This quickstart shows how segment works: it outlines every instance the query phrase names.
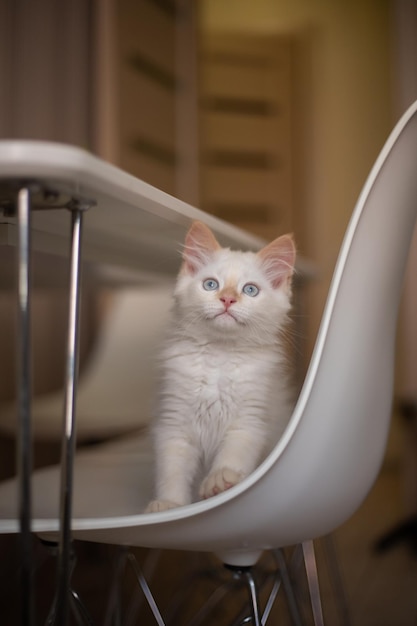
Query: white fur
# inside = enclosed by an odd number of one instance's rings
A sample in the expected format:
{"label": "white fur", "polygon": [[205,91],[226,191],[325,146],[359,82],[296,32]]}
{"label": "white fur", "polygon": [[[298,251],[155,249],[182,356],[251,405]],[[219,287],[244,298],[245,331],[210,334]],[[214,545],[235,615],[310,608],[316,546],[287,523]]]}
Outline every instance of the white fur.
{"label": "white fur", "polygon": [[[192,271],[183,270],[179,276],[175,290],[171,325],[167,342],[162,354],[162,374],[158,407],[158,416],[153,428],[156,458],[156,499],[147,507],[150,512],[190,503],[196,498],[207,498],[239,482],[255,468],[276,443],[289,418],[290,407],[286,360],[280,338],[290,306],[290,280],[283,281],[278,288],[273,288],[258,254],[219,248],[212,253]],[[237,295],[227,314],[219,295],[225,292]],[[202,284],[207,277],[219,281],[219,290],[206,292]],[[250,297],[241,291],[248,282],[260,288],[257,297]]]}

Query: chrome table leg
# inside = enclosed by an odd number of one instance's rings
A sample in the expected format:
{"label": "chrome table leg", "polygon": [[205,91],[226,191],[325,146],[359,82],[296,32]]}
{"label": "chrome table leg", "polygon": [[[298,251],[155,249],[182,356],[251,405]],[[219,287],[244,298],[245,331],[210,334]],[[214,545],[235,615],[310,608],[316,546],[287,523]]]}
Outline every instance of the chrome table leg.
{"label": "chrome table leg", "polygon": [[29,188],[21,188],[17,196],[18,232],[18,277],[17,281],[18,301],[17,330],[17,392],[18,410],[17,463],[17,469],[19,485],[19,514],[21,550],[21,621],[24,626],[29,626],[33,620],[32,550],[31,525],[31,492],[30,485],[32,465],[31,414],[31,363],[30,340],[30,277],[31,273],[30,250],[31,195]]}
{"label": "chrome table leg", "polygon": [[72,211],[71,253],[70,262],[69,311],[67,346],[64,412],[64,429],[62,442],[61,473],[60,529],[58,562],[58,574],[56,598],[56,610],[53,623],[59,626],[66,626],[68,619],[70,595],[71,553],[71,529],[73,478],[73,467],[75,448],[75,419],[78,370],[80,293],[82,226],[83,210],[77,209]]}

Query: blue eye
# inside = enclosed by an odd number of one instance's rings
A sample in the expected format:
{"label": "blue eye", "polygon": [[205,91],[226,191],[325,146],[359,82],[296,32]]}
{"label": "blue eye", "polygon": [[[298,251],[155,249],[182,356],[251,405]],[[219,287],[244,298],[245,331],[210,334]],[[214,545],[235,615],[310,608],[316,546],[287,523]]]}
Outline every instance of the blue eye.
{"label": "blue eye", "polygon": [[212,278],[210,278],[203,281],[203,288],[207,291],[214,291],[218,289],[219,285],[218,281]]}
{"label": "blue eye", "polygon": [[242,292],[251,297],[254,297],[258,295],[259,291],[259,289],[256,285],[247,283],[249,284],[247,284],[244,286]]}

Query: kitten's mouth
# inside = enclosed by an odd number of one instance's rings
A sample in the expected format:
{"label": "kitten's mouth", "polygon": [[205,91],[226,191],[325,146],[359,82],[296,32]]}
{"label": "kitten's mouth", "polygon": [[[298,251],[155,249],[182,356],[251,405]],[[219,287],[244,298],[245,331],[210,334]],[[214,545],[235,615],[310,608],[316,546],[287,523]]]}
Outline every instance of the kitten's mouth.
{"label": "kitten's mouth", "polygon": [[229,310],[225,310],[219,313],[214,316],[214,319],[218,318],[227,319],[232,319],[237,323],[241,323],[239,319],[230,311]]}

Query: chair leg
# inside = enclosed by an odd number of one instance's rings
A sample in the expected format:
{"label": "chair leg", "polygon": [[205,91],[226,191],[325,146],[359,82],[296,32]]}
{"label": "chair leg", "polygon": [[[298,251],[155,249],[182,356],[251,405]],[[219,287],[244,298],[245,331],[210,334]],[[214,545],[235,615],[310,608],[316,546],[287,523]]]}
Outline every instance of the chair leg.
{"label": "chair leg", "polygon": [[120,600],[121,590],[121,583],[127,560],[127,549],[123,546],[118,553],[114,570],[114,574],[109,589],[107,607],[105,613],[105,619],[104,626],[121,626],[122,624]]}
{"label": "chair leg", "polygon": [[263,622],[262,621],[259,597],[259,592],[257,583],[254,576],[252,567],[238,567],[226,565],[227,569],[232,570],[235,580],[240,580],[246,583],[246,586],[249,593],[249,607],[250,615],[246,615],[245,617],[240,616],[233,624],[237,624],[241,626],[245,624],[251,624],[251,626],[262,626]]}
{"label": "chair leg", "polygon": [[324,626],[323,615],[320,594],[318,579],[318,574],[313,542],[314,541],[310,540],[302,543],[302,547],[308,584],[313,615],[314,622],[315,626]]}
{"label": "chair leg", "polygon": [[[127,611],[126,617],[123,626],[135,626],[137,623],[137,615],[140,610],[143,600],[143,596],[139,594],[135,594],[130,601]],[[161,553],[161,550],[153,549],[149,551],[143,566],[143,574],[147,581],[151,579],[155,571],[159,561]]]}
{"label": "chair leg", "polygon": [[227,592],[232,588],[233,582],[225,582],[217,588],[214,591],[203,605],[194,616],[188,624],[188,626],[198,626],[199,624],[203,623],[205,619],[210,613],[222,600],[226,596]]}
{"label": "chair leg", "polygon": [[252,568],[248,568],[244,570],[244,574],[248,587],[251,605],[252,621],[253,626],[261,626],[260,604],[259,603],[258,589],[253,574]]}
{"label": "chair leg", "polygon": [[[287,597],[287,601],[293,626],[303,626],[304,622],[301,618],[290,578],[289,571],[282,553],[278,556],[272,551],[276,566],[273,571],[264,574],[260,581],[256,581],[253,572],[253,568],[245,568],[226,565],[226,569],[232,572],[233,579],[223,583],[214,591],[205,604],[192,619],[188,626],[197,626],[205,620],[213,608],[222,601],[226,594],[235,586],[243,583],[249,591],[249,601],[234,620],[231,626],[241,626],[245,624],[265,626],[268,620],[282,583]],[[260,590],[272,581],[272,585],[262,612],[260,607],[259,596]],[[294,559],[294,554],[291,560],[291,570],[295,570],[302,561],[300,545],[300,558]]]}
{"label": "chair leg", "polygon": [[281,578],[278,572],[274,576],[274,581],[266,603],[262,616],[262,626],[265,626],[269,617],[270,613],[272,609],[281,586]]}
{"label": "chair leg", "polygon": [[71,588],[70,591],[70,605],[77,621],[80,626],[94,626],[94,623],[89,615],[87,610],[76,591]]}
{"label": "chair leg", "polygon": [[[272,551],[277,566],[274,571],[269,573],[263,578],[262,587],[268,580],[273,581],[265,607],[264,611],[261,610],[259,598],[259,587],[254,575],[253,568],[232,567],[226,566],[233,574],[234,581],[226,582],[213,592],[205,604],[194,616],[189,624],[194,626],[199,624],[206,619],[211,610],[222,601],[226,594],[239,580],[246,585],[249,595],[249,603],[246,608],[234,622],[235,626],[242,626],[247,623],[253,626],[265,626],[270,615],[275,600],[282,584],[286,597],[291,620],[292,626],[302,626],[304,622],[301,615],[292,585],[290,573],[297,569],[304,559],[313,617],[315,626],[324,626],[323,615],[320,597],[317,568],[314,550],[313,541],[308,541],[297,547],[288,566],[281,550]],[[146,600],[158,626],[165,626],[169,622],[165,622],[158,608],[143,572],[133,553],[128,553],[126,558],[131,565]]]}
{"label": "chair leg", "polygon": [[136,576],[138,582],[143,592],[154,617],[158,626],[166,626],[148,584],[138,563],[135,557],[132,553],[129,552],[128,559],[132,566]]}
{"label": "chair leg", "polygon": [[332,535],[327,535],[322,540],[322,544],[324,548],[327,565],[339,607],[339,611],[340,623],[344,626],[351,626],[351,620],[349,606],[344,584],[343,578],[336,551],[334,539]]}
{"label": "chair leg", "polygon": [[280,575],[285,593],[292,622],[294,626],[302,626],[302,621],[295,596],[287,566],[282,550],[275,550],[274,555],[278,565]]}

